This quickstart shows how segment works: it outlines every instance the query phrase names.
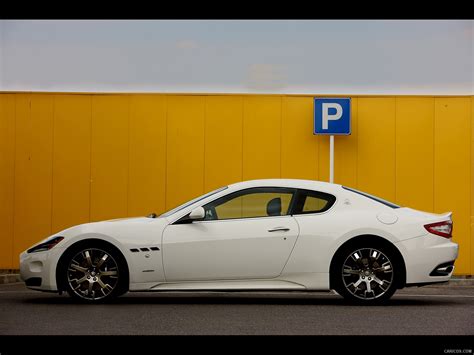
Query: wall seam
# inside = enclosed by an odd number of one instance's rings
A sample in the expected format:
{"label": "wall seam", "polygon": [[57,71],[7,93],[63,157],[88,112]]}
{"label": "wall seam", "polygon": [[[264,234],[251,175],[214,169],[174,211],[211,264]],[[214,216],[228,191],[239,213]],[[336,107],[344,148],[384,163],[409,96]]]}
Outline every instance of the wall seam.
{"label": "wall seam", "polygon": [[398,111],[397,113],[398,105],[398,98],[395,97],[394,101],[395,105],[394,116],[394,196],[396,203],[398,203],[397,188],[397,117]]}
{"label": "wall seam", "polygon": [[[469,146],[469,162],[471,163],[471,167],[469,170],[469,197],[470,195],[469,204],[470,215],[469,222],[469,229],[471,238],[469,238],[471,244],[469,250],[469,274],[472,275],[474,271],[472,267],[473,264],[472,259],[472,252],[473,248],[472,241],[473,243],[472,236],[472,207],[473,209],[472,202],[472,166],[473,168],[472,160],[473,156],[472,155],[472,122],[473,118],[472,96],[470,101],[469,99],[469,105],[471,117],[469,121],[469,131],[470,135]],[[474,22],[473,24],[473,30],[474,28]],[[473,73],[474,76],[474,70]]]}
{"label": "wall seam", "polygon": [[433,155],[432,159],[433,173],[433,181],[432,190],[433,196],[432,211],[435,212],[436,202],[435,204],[436,191],[435,187],[436,179],[435,181],[436,163],[436,98],[434,98],[433,101],[433,144]]}
{"label": "wall seam", "polygon": [[280,143],[280,164],[279,169],[280,167],[279,177],[282,178],[282,157],[283,143],[282,145],[283,137],[283,132],[282,128],[283,128],[282,124],[283,118],[283,96],[280,96]]}
{"label": "wall seam", "polygon": [[356,107],[357,117],[357,127],[356,146],[356,158],[355,162],[356,168],[355,181],[356,189],[358,186],[358,155],[359,151],[358,148],[358,144],[359,138],[358,140],[359,134],[358,126],[359,118],[359,98],[357,97]]}
{"label": "wall seam", "polygon": [[357,125],[356,123],[357,128],[356,147],[357,151],[356,158],[356,188],[359,189],[359,181],[358,177],[359,167],[359,140],[360,132],[359,127],[360,117],[361,117],[359,109],[361,97],[357,97]]}
{"label": "wall seam", "polygon": [[13,156],[13,198],[12,209],[13,207],[12,214],[12,231],[11,242],[12,240],[11,249],[11,265],[13,266],[14,262],[13,260],[15,240],[15,223],[16,215],[15,211],[16,203],[15,204],[16,198],[16,154],[17,132],[17,114],[16,116],[17,111],[16,107],[17,101],[17,94],[12,94],[13,102],[13,110],[14,133]]}
{"label": "wall seam", "polygon": [[164,186],[164,211],[168,210],[167,209],[167,204],[168,186],[167,182],[168,178],[168,96],[164,95],[165,113],[165,157]]}
{"label": "wall seam", "polygon": [[126,195],[126,216],[128,217],[130,212],[130,208],[129,204],[130,200],[130,168],[131,156],[130,152],[131,146],[130,130],[131,122],[130,124],[131,118],[131,97],[132,96],[128,95],[126,96],[127,100],[127,136],[128,142],[127,140],[128,147],[127,168],[127,181],[126,190],[127,188]]}
{"label": "wall seam", "polygon": [[433,97],[433,106],[432,104],[433,113],[432,117],[433,123],[432,131],[433,137],[433,142],[432,140],[433,148],[433,153],[432,160],[433,158],[432,169],[432,207],[431,211],[434,212],[435,210],[435,158],[435,134],[436,110],[436,99],[437,98]]}
{"label": "wall seam", "polygon": [[51,157],[51,203],[50,208],[51,206],[50,221],[50,234],[54,233],[53,232],[53,200],[54,178],[54,153],[55,129],[55,114],[56,112],[55,107],[55,103],[56,95],[53,95],[52,100],[53,111],[52,124],[52,136]]}
{"label": "wall seam", "polygon": [[[245,107],[245,97],[240,95],[241,99],[241,109],[242,109],[241,113],[242,117],[241,124],[241,176],[240,181],[243,181],[244,177],[243,173],[244,165],[243,158],[244,160],[244,121],[245,113],[244,115]],[[240,206],[240,210],[242,214],[243,208],[243,200],[241,198]]]}
{"label": "wall seam", "polygon": [[203,99],[204,103],[203,108],[203,115],[204,113],[203,122],[203,174],[202,193],[206,193],[206,135],[207,115],[207,105],[208,101],[207,100],[207,96],[204,96]]}
{"label": "wall seam", "polygon": [[243,181],[243,154],[244,150],[243,143],[243,138],[244,132],[243,128],[244,112],[244,97],[242,96],[240,96],[241,100],[241,162],[240,177],[240,181]]}
{"label": "wall seam", "polygon": [[241,156],[242,154],[241,163],[241,181],[245,180],[244,179],[244,137],[245,129],[244,131],[245,112],[245,102],[246,98],[244,97],[242,97],[242,125],[241,123],[242,129],[242,133],[241,137],[242,141],[242,147]]}
{"label": "wall seam", "polygon": [[90,148],[89,155],[89,169],[90,167],[89,174],[89,222],[91,222],[92,218],[92,187],[93,183],[92,168],[92,157],[93,135],[93,96],[91,95],[89,96],[90,112],[90,139],[89,150]]}
{"label": "wall seam", "polygon": [[[168,169],[168,163],[167,165],[168,159],[168,100],[169,96],[166,95],[162,96],[164,101],[165,119],[165,138],[164,161],[164,209],[163,213],[168,210],[167,205],[167,183],[168,175],[167,176]],[[165,270],[164,263],[164,259],[162,256],[161,260],[162,270]],[[159,237],[162,244],[163,242],[164,234],[163,231]],[[166,271],[164,271],[164,279],[166,282]]]}

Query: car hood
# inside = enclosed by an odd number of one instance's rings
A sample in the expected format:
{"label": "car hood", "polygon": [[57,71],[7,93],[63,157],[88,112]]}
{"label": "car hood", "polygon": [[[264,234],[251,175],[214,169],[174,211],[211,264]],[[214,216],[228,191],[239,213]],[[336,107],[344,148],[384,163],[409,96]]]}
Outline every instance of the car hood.
{"label": "car hood", "polygon": [[164,218],[133,217],[135,218],[124,218],[88,223],[77,225],[61,231],[55,234],[69,239],[81,235],[87,235],[91,237],[99,235],[104,235],[109,236],[115,239],[129,240],[132,239],[136,240],[138,236],[151,234],[156,235],[160,235],[162,230],[163,230],[169,222]]}
{"label": "car hood", "polygon": [[118,222],[137,223],[144,223],[151,222],[158,218],[140,217],[127,217],[123,218],[120,218],[102,221],[105,222],[112,222],[116,223]]}
{"label": "car hood", "polygon": [[162,232],[168,224],[167,218],[132,217],[134,218],[125,218],[87,223],[76,225],[58,232],[45,238],[30,246],[31,247],[44,242],[56,236],[62,236],[65,240],[58,245],[58,248],[66,248],[76,241],[86,238],[97,238],[111,241],[116,240],[123,244],[134,244],[138,242],[156,242],[156,236],[161,236]]}

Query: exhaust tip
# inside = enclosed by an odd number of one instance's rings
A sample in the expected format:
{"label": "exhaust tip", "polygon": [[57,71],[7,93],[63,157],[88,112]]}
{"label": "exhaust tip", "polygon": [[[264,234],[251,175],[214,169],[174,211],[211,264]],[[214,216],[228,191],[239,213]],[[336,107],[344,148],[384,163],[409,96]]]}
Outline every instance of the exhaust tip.
{"label": "exhaust tip", "polygon": [[448,262],[440,264],[436,267],[433,270],[429,275],[430,276],[448,276],[453,272],[454,268],[454,261],[449,261],[451,262]]}

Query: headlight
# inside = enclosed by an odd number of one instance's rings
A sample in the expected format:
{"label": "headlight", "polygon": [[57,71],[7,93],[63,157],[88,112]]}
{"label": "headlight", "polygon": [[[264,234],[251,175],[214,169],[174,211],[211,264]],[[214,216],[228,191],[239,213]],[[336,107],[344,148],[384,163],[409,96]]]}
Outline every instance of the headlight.
{"label": "headlight", "polygon": [[65,238],[61,236],[56,236],[27,250],[27,253],[30,253],[44,251],[50,250],[52,248]]}

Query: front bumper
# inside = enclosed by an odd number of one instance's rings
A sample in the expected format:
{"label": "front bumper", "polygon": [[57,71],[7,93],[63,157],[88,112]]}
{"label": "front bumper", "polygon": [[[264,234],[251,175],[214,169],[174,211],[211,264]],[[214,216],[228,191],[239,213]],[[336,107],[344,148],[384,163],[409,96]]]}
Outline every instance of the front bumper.
{"label": "front bumper", "polygon": [[[454,271],[454,262],[458,256],[459,246],[455,243],[448,239],[428,233],[422,236],[406,240],[396,243],[404,259],[406,268],[406,284],[425,284],[449,281]],[[433,272],[445,265],[452,265],[452,268],[448,268],[446,272]]]}
{"label": "front bumper", "polygon": [[56,276],[56,265],[64,249],[56,246],[50,250],[41,252],[28,253],[25,251],[20,254],[20,276],[28,288],[43,291],[57,291]]}

